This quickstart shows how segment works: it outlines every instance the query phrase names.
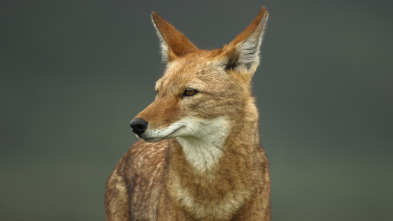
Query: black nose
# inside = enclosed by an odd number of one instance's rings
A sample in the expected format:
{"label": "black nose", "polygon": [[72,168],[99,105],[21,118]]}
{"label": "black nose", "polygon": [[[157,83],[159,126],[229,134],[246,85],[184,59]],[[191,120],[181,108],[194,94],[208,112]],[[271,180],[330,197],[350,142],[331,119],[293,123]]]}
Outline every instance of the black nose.
{"label": "black nose", "polygon": [[148,124],[148,122],[141,118],[133,118],[130,123],[130,127],[132,128],[133,132],[139,136],[140,136],[144,133],[147,128]]}

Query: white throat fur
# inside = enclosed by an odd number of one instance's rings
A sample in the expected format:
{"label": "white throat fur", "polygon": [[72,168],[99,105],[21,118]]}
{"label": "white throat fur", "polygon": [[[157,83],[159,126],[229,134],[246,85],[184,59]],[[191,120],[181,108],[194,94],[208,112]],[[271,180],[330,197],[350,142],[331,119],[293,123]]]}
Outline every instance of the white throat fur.
{"label": "white throat fur", "polygon": [[229,127],[229,121],[222,117],[218,117],[220,118],[210,119],[211,120],[190,118],[188,119],[182,120],[185,124],[185,128],[180,133],[185,135],[176,136],[176,140],[179,142],[183,149],[186,158],[191,165],[201,172],[204,172],[212,168],[219,160],[222,155],[223,151],[223,145],[228,135]]}

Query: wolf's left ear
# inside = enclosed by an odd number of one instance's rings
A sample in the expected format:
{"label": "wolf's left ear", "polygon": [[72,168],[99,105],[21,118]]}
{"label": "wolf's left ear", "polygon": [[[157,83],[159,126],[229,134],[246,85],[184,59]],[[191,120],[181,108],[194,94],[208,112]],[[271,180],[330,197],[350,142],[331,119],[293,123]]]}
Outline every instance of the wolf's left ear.
{"label": "wolf's left ear", "polygon": [[183,56],[188,53],[194,51],[199,50],[184,34],[179,31],[173,26],[166,21],[160,16],[156,13],[152,11],[152,20],[155,27],[160,40],[162,52],[163,60],[166,62],[170,62],[174,60],[179,57]]}
{"label": "wolf's left ear", "polygon": [[233,70],[239,72],[243,72],[254,73],[259,63],[259,56],[260,46],[262,41],[262,37],[265,25],[268,18],[268,12],[264,6],[259,13],[249,26],[242,32],[228,45],[224,46],[223,51],[226,59],[225,70]]}

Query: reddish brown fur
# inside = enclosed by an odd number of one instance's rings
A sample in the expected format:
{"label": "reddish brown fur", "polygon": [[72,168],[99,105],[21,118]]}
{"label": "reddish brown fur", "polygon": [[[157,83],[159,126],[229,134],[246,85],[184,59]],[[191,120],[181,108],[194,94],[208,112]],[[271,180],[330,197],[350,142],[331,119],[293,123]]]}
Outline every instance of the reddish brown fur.
{"label": "reddish brown fur", "polygon": [[190,52],[198,50],[197,49],[197,47],[191,42],[190,42],[186,36],[180,32],[170,24],[160,17],[157,13],[153,12],[152,13],[152,18],[163,39],[168,45],[169,52],[168,61],[171,61],[180,56],[182,56]]}
{"label": "reddish brown fur", "polygon": [[[152,15],[155,25],[168,47],[167,56],[169,64],[166,73],[157,83],[157,99],[136,117],[147,120],[151,128],[166,128],[172,123],[189,116],[204,119],[215,119],[222,116],[230,120],[230,129],[223,145],[223,154],[217,163],[206,172],[198,170],[186,159],[183,148],[175,138],[165,139],[152,144],[141,140],[135,143],[119,162],[108,180],[105,203],[107,220],[250,220],[270,221],[270,182],[267,158],[265,152],[259,144],[258,119],[258,111],[251,93],[250,82],[253,73],[240,73],[235,70],[223,70],[222,61],[236,55],[235,46],[246,39],[253,33],[263,17],[267,15],[267,11],[263,8],[253,22],[226,47],[212,51],[200,50],[181,33],[155,13]],[[200,92],[192,99],[182,99],[181,95],[190,82],[200,82]]]}

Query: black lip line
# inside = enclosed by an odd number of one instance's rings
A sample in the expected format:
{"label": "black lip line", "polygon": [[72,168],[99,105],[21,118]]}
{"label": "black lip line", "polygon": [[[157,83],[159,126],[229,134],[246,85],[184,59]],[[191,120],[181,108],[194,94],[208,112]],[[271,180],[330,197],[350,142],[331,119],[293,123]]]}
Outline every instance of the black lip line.
{"label": "black lip line", "polygon": [[182,126],[178,128],[168,135],[166,136],[168,137],[176,132],[181,129],[185,127],[183,124]]}
{"label": "black lip line", "polygon": [[164,139],[168,137],[176,132],[181,129],[185,127],[183,124],[182,126],[178,128],[165,137],[153,137],[143,138],[141,139],[149,140],[158,139],[156,138],[160,139]]}

